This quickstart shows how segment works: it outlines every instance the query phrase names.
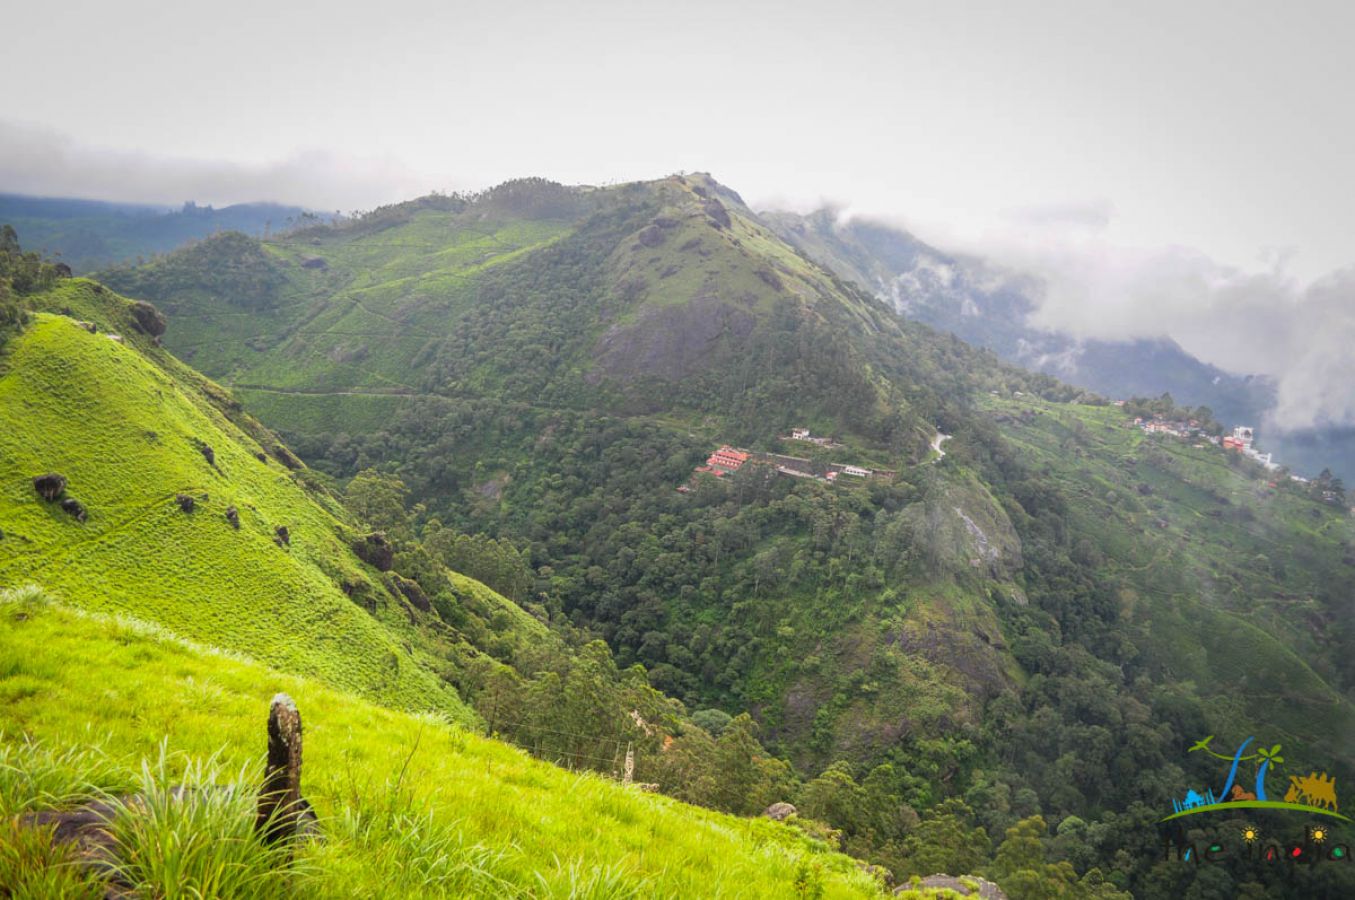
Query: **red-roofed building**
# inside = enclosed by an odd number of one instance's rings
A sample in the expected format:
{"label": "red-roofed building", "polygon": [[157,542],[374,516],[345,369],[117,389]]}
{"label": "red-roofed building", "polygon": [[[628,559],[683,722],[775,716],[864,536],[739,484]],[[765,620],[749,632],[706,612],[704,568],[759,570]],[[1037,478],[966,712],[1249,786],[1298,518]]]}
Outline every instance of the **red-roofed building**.
{"label": "red-roofed building", "polygon": [[736,449],[727,445],[721,447],[710,456],[707,465],[732,472],[737,470],[749,460],[750,454]]}

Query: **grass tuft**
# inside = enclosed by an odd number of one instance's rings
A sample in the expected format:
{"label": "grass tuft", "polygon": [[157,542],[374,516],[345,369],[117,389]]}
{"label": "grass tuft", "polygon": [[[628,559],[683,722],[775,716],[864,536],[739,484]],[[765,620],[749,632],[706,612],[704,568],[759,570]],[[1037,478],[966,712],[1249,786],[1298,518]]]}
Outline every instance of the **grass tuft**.
{"label": "grass tuft", "polygon": [[203,761],[187,760],[182,779],[172,778],[171,756],[163,742],[157,759],[144,762],[136,794],[119,802],[107,825],[115,845],[113,868],[120,880],[154,896],[168,898],[229,897],[271,898],[289,896],[291,879],[299,868],[286,845],[267,846],[255,834],[258,779],[249,777],[248,766],[230,781],[223,778],[223,768],[215,756]]}
{"label": "grass tuft", "polygon": [[99,900],[105,896],[106,883],[79,863],[75,848],[67,844],[53,844],[51,827],[35,828],[27,827],[16,817],[0,818],[0,896],[17,900],[45,900],[58,897],[64,900]]}

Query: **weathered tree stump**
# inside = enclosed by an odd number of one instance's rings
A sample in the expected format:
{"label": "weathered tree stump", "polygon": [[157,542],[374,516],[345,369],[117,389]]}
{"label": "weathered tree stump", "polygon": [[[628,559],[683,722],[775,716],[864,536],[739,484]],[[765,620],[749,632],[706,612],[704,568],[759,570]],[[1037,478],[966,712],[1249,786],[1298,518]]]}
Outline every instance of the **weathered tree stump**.
{"label": "weathered tree stump", "polygon": [[279,693],[272,699],[267,727],[268,743],[265,777],[259,795],[256,830],[264,841],[271,844],[294,836],[315,821],[309,804],[301,797],[302,727],[300,714],[293,700],[286,693]]}

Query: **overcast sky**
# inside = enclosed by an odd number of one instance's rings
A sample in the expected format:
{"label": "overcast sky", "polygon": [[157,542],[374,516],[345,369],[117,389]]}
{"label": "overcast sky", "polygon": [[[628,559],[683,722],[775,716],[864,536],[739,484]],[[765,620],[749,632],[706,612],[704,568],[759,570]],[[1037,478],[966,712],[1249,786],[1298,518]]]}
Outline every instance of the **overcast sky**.
{"label": "overcast sky", "polygon": [[[901,222],[942,245],[1009,250],[1008,257],[1051,267],[1099,259],[1111,273],[1195,253],[1221,272],[1272,277],[1296,304],[1313,281],[1355,262],[1354,4],[1274,2],[834,2],[457,2],[308,3],[80,2],[19,5],[6,11],[8,90],[0,94],[0,190],[169,202],[292,201],[323,209],[363,208],[429,191],[481,187],[524,174],[592,184],[706,169],[758,206],[808,207],[824,200]],[[1111,328],[1089,309],[1084,280],[1071,280],[1046,315],[1051,324],[1091,334]],[[1148,315],[1121,314],[1114,327],[1126,334],[1155,330]],[[1127,310],[1134,298],[1113,296],[1134,278],[1109,283],[1103,272],[1089,280]]]}

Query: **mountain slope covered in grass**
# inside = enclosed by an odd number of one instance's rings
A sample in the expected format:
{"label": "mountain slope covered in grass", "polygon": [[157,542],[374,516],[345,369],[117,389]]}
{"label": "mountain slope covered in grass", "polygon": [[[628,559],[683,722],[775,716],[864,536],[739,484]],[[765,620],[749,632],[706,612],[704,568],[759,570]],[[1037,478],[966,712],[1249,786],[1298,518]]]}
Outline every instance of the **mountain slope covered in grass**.
{"label": "mountain slope covered in grass", "polygon": [[[273,873],[252,895],[316,897],[576,897],[580,898],[882,896],[876,882],[851,861],[789,827],[765,820],[740,820],[630,789],[594,775],[569,773],[431,715],[417,716],[382,708],[313,680],[284,675],[251,661],[189,645],[157,628],[65,608],[34,592],[0,593],[0,761],[0,818],[48,805],[54,796],[78,803],[84,783],[115,793],[135,787],[141,761],[167,755],[163,777],[173,785],[192,761],[211,757],[225,777],[257,784],[268,702],[275,692],[288,691],[302,712],[304,732],[303,792],[318,811],[324,841],[301,844],[292,874]],[[212,838],[183,828],[180,841]]]}
{"label": "mountain slope covered in grass", "polygon": [[[136,307],[94,283],[75,279],[34,298],[42,310],[22,333],[9,339],[0,358],[0,464],[1,580],[9,584],[36,582],[83,607],[125,612],[153,620],[195,640],[248,653],[282,669],[318,676],[338,686],[399,706],[440,709],[462,719],[472,715],[440,675],[452,651],[414,627],[427,616],[391,587],[394,582],[356,558],[350,546],[360,534],[348,515],[271,433],[232,406],[229,395],[164,352],[139,323]],[[44,501],[33,480],[49,473],[65,479],[62,497]],[[63,508],[63,500],[79,504],[78,514]]]}
{"label": "mountain slope covered in grass", "polygon": [[[1184,894],[1189,885],[1149,852],[1158,810],[1210,775],[1190,745],[1209,733],[1283,743],[1294,759],[1349,777],[1353,634],[1339,625],[1352,579],[1350,520],[1333,497],[1279,486],[1220,449],[1147,445],[1126,411],[901,317],[887,304],[800,254],[730,191],[703,175],[595,190],[519,181],[476,198],[425,198],[340,226],[261,243],[243,238],[184,253],[109,277],[169,310],[168,342],[227,382],[315,468],[337,479],[397,478],[412,491],[407,527],[425,535],[445,526],[506,540],[528,552],[533,576],[522,603],[555,627],[602,635],[620,666],[685,703],[716,734],[727,717],[749,711],[769,752],[795,769],[778,790],[841,832],[841,846],[904,875],[986,870],[992,840],[1013,829],[1048,827],[1048,851],[1081,877],[1147,896]],[[752,450],[752,462],[720,477],[693,471],[724,443]],[[832,464],[870,469],[880,477],[790,477]],[[968,850],[942,851],[938,836],[964,833]],[[797,426],[829,441],[809,444],[789,434]],[[683,796],[702,797],[700,779],[680,782]]]}

